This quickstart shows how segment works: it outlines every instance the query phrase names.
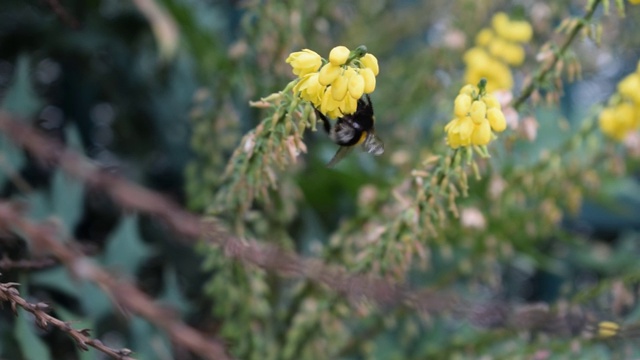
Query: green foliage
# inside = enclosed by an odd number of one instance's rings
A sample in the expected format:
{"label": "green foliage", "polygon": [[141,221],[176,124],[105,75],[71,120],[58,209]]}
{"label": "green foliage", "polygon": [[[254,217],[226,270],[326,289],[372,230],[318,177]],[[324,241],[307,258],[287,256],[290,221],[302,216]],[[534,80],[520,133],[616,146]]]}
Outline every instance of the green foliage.
{"label": "green foliage", "polygon": [[[9,1],[0,5],[0,108],[36,125],[71,148],[86,153],[103,171],[120,173],[160,192],[201,214],[226,224],[244,241],[275,245],[351,273],[373,274],[417,290],[452,293],[472,301],[443,314],[417,311],[406,304],[389,309],[335,292],[309,280],[288,278],[229,258],[224,249],[203,244],[196,249],[182,244],[161,221],[121,209],[103,194],[26,155],[0,133],[0,190],[3,198],[28,202],[28,217],[42,221],[53,216],[65,231],[90,249],[92,260],[130,280],[199,331],[219,339],[237,359],[344,359],[637,357],[638,291],[638,158],[633,148],[611,142],[599,134],[595,118],[618,80],[635,68],[638,56],[629,50],[640,41],[634,19],[640,8],[616,0],[614,12],[609,1],[560,1],[547,4],[504,1],[305,1],[220,3],[183,0],[154,1],[169,18],[146,18],[134,2],[63,1],[56,10],[50,2]],[[516,108],[521,120],[489,145],[491,158],[472,157],[471,150],[449,150],[444,141],[443,125],[451,119],[454,100],[464,75],[463,53],[497,10],[531,21],[535,30],[524,67],[514,72]],[[379,159],[356,150],[333,170],[324,166],[337,146],[317,127],[313,108],[290,92],[292,75],[284,60],[290,52],[308,48],[325,54],[336,44],[352,48],[363,43],[381,62],[373,99],[378,133],[388,151]],[[131,347],[136,358],[192,358],[144,319],[128,316],[95,284],[79,283],[58,265],[43,269],[1,270],[0,282],[20,281],[23,296],[51,303],[57,317],[92,329],[92,336],[116,348]],[[24,311],[16,318],[5,306],[0,323],[0,357],[13,359],[94,358],[95,350],[81,354],[64,334],[37,329]],[[0,256],[16,260],[39,257],[38,249],[22,234],[0,234]],[[176,52],[160,54],[163,41],[172,41],[152,31],[164,21],[174,22],[179,39]],[[475,305],[487,303],[505,310],[501,320],[474,318]],[[592,328],[604,319],[619,323],[622,330],[610,339],[599,338]],[[532,318],[559,313],[564,321],[541,327]],[[563,48],[561,42],[574,34],[577,39]],[[548,69],[550,53],[558,58]]]}

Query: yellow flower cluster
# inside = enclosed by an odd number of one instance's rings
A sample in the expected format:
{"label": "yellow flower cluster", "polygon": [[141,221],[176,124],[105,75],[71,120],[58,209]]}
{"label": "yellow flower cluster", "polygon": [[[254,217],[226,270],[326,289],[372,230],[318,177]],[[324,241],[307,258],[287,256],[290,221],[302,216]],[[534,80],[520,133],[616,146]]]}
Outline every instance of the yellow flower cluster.
{"label": "yellow flower cluster", "polygon": [[447,143],[452,148],[465,147],[473,145],[482,146],[487,145],[492,139],[492,131],[501,132],[506,129],[506,120],[498,100],[492,95],[486,93],[485,81],[481,81],[478,87],[469,84],[464,86],[460,91],[454,102],[454,113],[455,117],[444,127],[447,134]]}
{"label": "yellow flower cluster", "polygon": [[358,100],[365,94],[372,93],[375,89],[377,76],[379,72],[378,62],[375,56],[369,54],[363,45],[352,51],[344,46],[338,46],[331,49],[328,62],[312,50],[306,49],[290,54],[286,61],[293,67],[293,73],[299,77],[298,81],[292,90],[302,98],[310,102],[321,112],[331,118],[335,118],[354,113],[357,108]]}
{"label": "yellow flower cluster", "polygon": [[522,44],[530,41],[532,34],[532,27],[528,22],[512,20],[504,13],[498,12],[492,19],[492,27],[483,29],[478,33],[475,40],[476,46],[467,51],[463,58],[466,65],[465,82],[470,83],[476,83],[485,77],[488,81],[488,91],[507,90],[513,86],[513,79],[508,65],[519,66],[524,62],[525,52]]}
{"label": "yellow flower cluster", "polygon": [[629,4],[630,3],[634,5],[640,4],[640,0],[629,0]]}
{"label": "yellow flower cluster", "polygon": [[618,96],[614,96],[611,103],[600,113],[599,120],[600,127],[603,132],[614,139],[620,141],[624,139],[627,135],[640,127],[640,61],[636,71],[629,75],[619,82],[617,88]]}

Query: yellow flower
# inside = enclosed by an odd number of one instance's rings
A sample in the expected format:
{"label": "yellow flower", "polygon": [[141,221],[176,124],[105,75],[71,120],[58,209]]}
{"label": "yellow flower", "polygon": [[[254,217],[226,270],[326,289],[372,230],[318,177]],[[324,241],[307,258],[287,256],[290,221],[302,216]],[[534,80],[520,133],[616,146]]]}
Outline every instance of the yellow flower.
{"label": "yellow flower", "polygon": [[355,99],[360,99],[364,93],[364,85],[365,87],[364,79],[362,75],[351,68],[350,67],[351,73],[349,79],[348,88],[348,92],[351,97]]}
{"label": "yellow flower", "polygon": [[340,74],[342,72],[342,68],[340,66],[334,65],[331,63],[327,63],[320,69],[319,76],[319,81],[321,85],[327,86],[331,84]]}
{"label": "yellow flower", "polygon": [[617,87],[618,92],[624,97],[631,100],[636,104],[640,104],[640,74],[634,73],[627,76],[621,81],[619,83]]}
{"label": "yellow flower", "polygon": [[513,21],[509,19],[508,15],[502,12],[500,12],[495,14],[492,20],[492,27],[499,37],[509,41],[522,43],[530,41],[533,33],[531,25],[525,21]]}
{"label": "yellow flower", "polygon": [[498,90],[509,90],[513,85],[513,80],[510,69],[503,63],[497,60],[489,58],[487,63],[483,66],[474,63],[468,64],[465,74],[465,82],[470,83],[477,83],[483,78],[487,78],[487,92],[492,92]]}
{"label": "yellow flower", "polygon": [[483,101],[479,100],[475,100],[471,105],[470,114],[471,119],[473,120],[474,124],[479,125],[484,121],[486,121],[486,105]]}
{"label": "yellow flower", "polygon": [[520,46],[512,42],[503,40],[503,39],[496,38],[490,42],[489,46],[489,50],[492,55],[497,58],[501,59],[510,65],[517,66],[522,64],[524,60],[525,56],[524,49]]}
{"label": "yellow flower", "polygon": [[472,99],[470,95],[466,93],[460,93],[454,101],[454,115],[457,117],[462,117],[467,116],[471,108]]}
{"label": "yellow flower", "polygon": [[337,46],[332,49],[329,55],[329,62],[333,65],[338,66],[343,65],[347,62],[350,52],[350,51],[347,47],[343,46]]}
{"label": "yellow flower", "polygon": [[366,53],[366,47],[361,46],[352,51],[344,46],[335,46],[329,54],[329,61],[325,60],[313,51],[307,49],[290,54],[286,61],[291,64],[294,72],[299,78],[294,83],[293,92],[302,99],[310,102],[321,112],[331,118],[335,119],[353,113],[357,110],[358,100],[365,94],[373,93],[376,86],[376,76],[379,72],[378,61],[372,54]]}
{"label": "yellow flower", "polygon": [[377,58],[373,55],[369,53],[366,53],[360,60],[361,64],[366,68],[371,69],[374,75],[377,76],[379,73],[379,69],[378,62]]}
{"label": "yellow flower", "polygon": [[493,107],[487,110],[487,118],[488,122],[493,130],[493,131],[500,132],[504,131],[506,128],[506,119],[502,111],[499,108]]}
{"label": "yellow flower", "polygon": [[484,120],[479,124],[475,124],[472,135],[471,142],[472,144],[480,146],[486,145],[490,142],[491,138],[491,128],[488,121]]}
{"label": "yellow flower", "polygon": [[[620,325],[614,322],[610,321],[602,321],[598,323],[597,332],[597,336],[600,338],[606,338],[613,337],[619,334],[621,329]],[[640,0],[637,0],[639,4]]]}
{"label": "yellow flower", "polygon": [[492,30],[488,28],[483,28],[476,36],[475,41],[477,45],[482,46],[487,46],[494,38],[494,34]]}
{"label": "yellow flower", "polygon": [[525,43],[530,41],[533,34],[533,30],[531,26],[528,22],[524,21],[516,21],[511,23],[510,30],[505,38],[506,39],[514,42]]}
{"label": "yellow flower", "polygon": [[295,85],[293,89],[294,93],[298,94],[303,99],[309,101],[316,106],[320,104],[323,95],[325,91],[325,87],[320,84],[318,80],[319,74],[316,72],[305,75],[301,78],[299,82]]}
{"label": "yellow flower", "polygon": [[640,4],[640,0],[629,0],[629,3],[635,5]]}
{"label": "yellow flower", "polygon": [[506,120],[495,97],[485,93],[489,83],[484,82],[480,82],[479,87],[471,85],[466,85],[462,87],[454,102],[454,110],[455,118],[450,121],[444,128],[447,135],[447,144],[453,148],[463,147],[472,145],[479,146],[487,145],[493,137],[491,131],[500,132],[506,129]]}
{"label": "yellow flower", "polygon": [[322,63],[322,58],[315,52],[306,48],[301,51],[291,53],[285,61],[292,66],[294,74],[302,77],[310,73],[315,72],[319,69]]}
{"label": "yellow flower", "polygon": [[370,68],[364,68],[360,70],[360,74],[361,74],[364,80],[365,85],[364,86],[364,94],[368,94],[372,93],[375,89],[376,83],[376,78],[373,72]]}
{"label": "yellow flower", "polygon": [[606,108],[600,113],[599,122],[600,127],[603,133],[616,140],[619,141],[623,140],[629,133],[637,129],[640,125],[640,118],[638,118],[638,110],[631,104],[626,102],[610,107]]}

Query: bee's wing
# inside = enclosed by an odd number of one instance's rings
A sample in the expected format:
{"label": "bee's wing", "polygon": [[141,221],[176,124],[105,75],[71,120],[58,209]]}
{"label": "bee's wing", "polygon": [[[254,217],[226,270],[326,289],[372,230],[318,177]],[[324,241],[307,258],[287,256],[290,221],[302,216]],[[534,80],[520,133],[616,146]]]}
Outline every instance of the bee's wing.
{"label": "bee's wing", "polygon": [[378,156],[384,153],[384,145],[383,141],[372,132],[369,132],[362,146],[365,151],[374,155]]}
{"label": "bee's wing", "polygon": [[340,147],[337,151],[333,157],[326,166],[330,168],[331,167],[332,167],[340,161],[347,155],[350,153],[353,148],[354,147],[348,146],[340,146]]}

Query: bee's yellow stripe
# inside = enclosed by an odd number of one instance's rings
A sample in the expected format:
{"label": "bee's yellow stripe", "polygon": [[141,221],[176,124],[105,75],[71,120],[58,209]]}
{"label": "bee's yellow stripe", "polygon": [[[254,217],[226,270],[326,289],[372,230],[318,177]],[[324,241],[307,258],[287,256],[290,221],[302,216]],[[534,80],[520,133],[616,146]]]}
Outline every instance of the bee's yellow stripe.
{"label": "bee's yellow stripe", "polygon": [[356,144],[357,145],[358,145],[364,142],[367,137],[368,133],[367,131],[362,131],[361,137],[360,138]]}

